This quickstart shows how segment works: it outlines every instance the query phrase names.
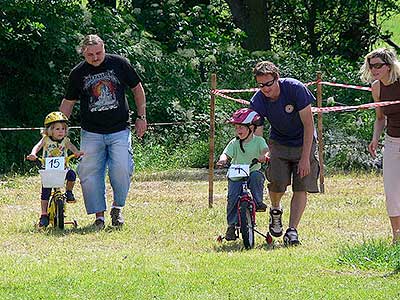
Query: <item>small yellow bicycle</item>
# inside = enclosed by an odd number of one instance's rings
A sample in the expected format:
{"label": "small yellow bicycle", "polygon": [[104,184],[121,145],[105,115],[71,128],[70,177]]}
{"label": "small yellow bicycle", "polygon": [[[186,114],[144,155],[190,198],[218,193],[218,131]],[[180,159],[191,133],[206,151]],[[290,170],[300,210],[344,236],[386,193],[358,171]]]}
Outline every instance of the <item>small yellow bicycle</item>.
{"label": "small yellow bicycle", "polygon": [[72,221],[65,221],[66,205],[67,204],[66,197],[64,193],[62,193],[62,188],[65,184],[65,177],[67,172],[66,168],[67,168],[71,159],[76,157],[73,154],[65,158],[63,157],[53,157],[44,159],[42,158],[38,158],[42,166],[46,168],[39,170],[43,187],[53,189],[48,206],[48,210],[49,222],[54,228],[58,227],[58,228],[63,230],[65,225],[72,225],[75,229],[78,225],[77,222],[74,218]]}

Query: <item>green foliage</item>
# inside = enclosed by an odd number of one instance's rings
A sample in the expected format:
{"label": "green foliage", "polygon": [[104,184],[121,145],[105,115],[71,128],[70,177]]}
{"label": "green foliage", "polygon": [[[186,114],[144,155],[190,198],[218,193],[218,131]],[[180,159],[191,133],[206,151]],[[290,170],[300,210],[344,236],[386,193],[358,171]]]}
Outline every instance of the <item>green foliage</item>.
{"label": "green foliage", "polygon": [[396,0],[382,1],[373,1],[355,0],[343,1],[339,0],[329,1],[308,0],[308,1],[281,0],[279,1],[269,1],[269,12],[273,12],[270,19],[271,27],[272,44],[276,47],[290,48],[302,53],[306,53],[317,56],[323,55],[338,56],[354,60],[368,52],[370,48],[381,36],[381,22],[377,19],[380,15],[382,20],[398,13],[399,4]]}
{"label": "green foliage", "polygon": [[[255,63],[265,59],[273,61],[280,67],[282,76],[290,76],[305,82],[315,81],[317,71],[321,71],[325,81],[360,84],[357,73],[362,60],[346,61],[337,50],[340,45],[337,32],[352,23],[347,21],[361,12],[357,9],[352,16],[349,8],[357,2],[341,3],[336,9],[334,3],[317,3],[320,12],[315,33],[330,30],[331,35],[321,36],[318,58],[308,55],[308,32],[305,28],[310,13],[299,3],[295,14],[283,8],[292,7],[293,1],[280,2],[271,20],[275,37],[274,51],[250,53],[239,46],[243,39],[243,32],[233,25],[231,14],[225,1],[211,0],[209,6],[199,3],[194,6],[180,0],[158,1],[153,0],[131,1],[119,1],[118,10],[105,7],[82,6],[79,1],[10,0],[1,2],[0,29],[0,127],[41,127],[45,114],[57,109],[62,98],[67,77],[72,67],[81,60],[75,50],[81,38],[88,33],[97,33],[105,40],[107,52],[121,54],[129,59],[142,78],[146,93],[148,119],[150,123],[165,122],[185,122],[185,126],[156,127],[146,135],[143,145],[138,145],[136,162],[139,170],[157,168],[153,162],[158,154],[166,159],[156,166],[176,168],[180,165],[204,167],[208,164],[208,149],[209,79],[212,72],[217,74],[217,87],[236,89],[254,87],[254,81],[251,70]],[[356,114],[344,114],[336,113],[324,115],[325,138],[330,142],[340,144],[345,140],[358,141],[357,152],[365,153],[365,145],[370,139],[374,114],[370,111]],[[26,168],[23,159],[40,137],[39,132],[6,132],[0,132],[0,174],[13,169]],[[343,169],[361,167],[367,169],[376,165],[368,156],[356,156],[356,151],[342,145],[327,150],[327,166]],[[216,157],[234,134],[230,127],[223,124],[232,112],[242,105],[216,97]],[[329,87],[324,87],[324,99],[329,97],[334,105],[342,103],[347,105],[371,102],[371,96],[365,92]],[[79,125],[79,105],[77,105],[71,118],[72,125]],[[79,131],[71,131],[74,143],[79,144]],[[341,14],[339,7],[343,10],[339,26],[332,21]],[[243,93],[233,96],[249,100],[251,95]],[[333,11],[332,16],[321,10],[325,6]],[[128,93],[130,105],[134,109],[132,95]],[[310,86],[311,91],[315,91],[315,86]],[[379,3],[379,9],[385,4]],[[391,10],[388,6],[388,17]],[[360,161],[354,162],[353,157]]]}
{"label": "green foliage", "polygon": [[[105,40],[107,52],[118,53],[130,59],[136,69],[143,79],[148,101],[148,118],[150,122],[191,121],[202,117],[207,110],[208,94],[207,85],[202,84],[196,68],[184,57],[174,54],[166,55],[158,43],[152,42],[137,29],[135,18],[128,14],[122,15],[113,10],[106,8],[88,10],[71,1],[46,1],[34,0],[22,3],[16,0],[12,0],[3,6],[0,36],[0,49],[4,55],[0,59],[1,67],[0,102],[0,127],[26,127],[41,126],[45,115],[50,111],[57,110],[63,96],[66,79],[72,67],[80,60],[75,49],[83,35],[90,33],[98,33]],[[20,131],[14,134],[19,137],[15,140],[10,132],[3,132],[0,136],[6,147],[1,147],[3,154],[0,159],[0,174],[10,169],[10,164],[14,163],[23,168],[23,157],[41,136],[30,135],[27,139],[20,136]],[[70,119],[73,125],[79,125],[79,105]],[[134,107],[132,96],[128,93],[132,107]]]}
{"label": "green foliage", "polygon": [[[2,54],[0,58],[0,110],[0,127],[28,127],[41,126],[45,115],[50,111],[56,110],[62,98],[63,92],[60,83],[64,81],[69,72],[68,66],[73,64],[77,57],[74,48],[79,36],[78,25],[83,22],[80,6],[74,2],[65,0],[55,1],[23,1],[11,0],[2,2],[2,11],[0,17],[0,50]],[[35,134],[22,132],[1,132],[1,146],[0,173],[10,169],[11,165],[21,166],[23,157],[40,138],[39,132]]]}
{"label": "green foliage", "polygon": [[341,251],[337,260],[341,264],[364,270],[391,270],[395,272],[400,272],[400,244],[392,245],[388,244],[386,241],[378,240],[372,240],[370,241],[366,241],[359,245],[348,245]]}
{"label": "green foliage", "polygon": [[324,162],[329,171],[338,171],[336,170],[346,171],[369,170],[382,168],[382,153],[378,151],[377,158],[373,159],[368,152],[368,146],[369,140],[364,140],[357,138],[356,134],[346,134],[339,128],[334,129],[332,128],[324,132]]}

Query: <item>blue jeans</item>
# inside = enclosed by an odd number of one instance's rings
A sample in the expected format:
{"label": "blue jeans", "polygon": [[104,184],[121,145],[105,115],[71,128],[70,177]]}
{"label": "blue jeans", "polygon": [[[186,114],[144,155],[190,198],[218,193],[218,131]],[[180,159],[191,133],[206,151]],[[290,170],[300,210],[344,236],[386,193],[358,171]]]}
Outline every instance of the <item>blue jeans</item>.
{"label": "blue jeans", "polygon": [[134,168],[133,153],[131,145],[131,133],[129,128],[115,133],[107,134],[99,134],[81,130],[81,150],[84,154],[78,168],[78,173],[82,189],[86,210],[88,214],[90,214],[107,211],[105,178],[107,167],[110,181],[113,192],[113,198],[115,206],[124,207],[130,185],[130,181]]}
{"label": "blue jeans", "polygon": [[[234,225],[238,224],[237,204],[242,191],[242,181],[233,181],[228,178],[227,217],[227,221],[228,225]],[[247,183],[252,195],[256,205],[258,205],[263,202],[263,194],[265,178],[264,174],[260,170],[251,172]]]}

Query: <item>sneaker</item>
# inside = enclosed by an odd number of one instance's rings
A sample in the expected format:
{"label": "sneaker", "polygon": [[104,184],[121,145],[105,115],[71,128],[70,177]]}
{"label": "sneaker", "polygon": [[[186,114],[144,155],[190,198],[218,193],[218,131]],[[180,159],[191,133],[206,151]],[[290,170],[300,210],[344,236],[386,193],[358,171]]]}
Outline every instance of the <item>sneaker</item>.
{"label": "sneaker", "polygon": [[270,209],[269,229],[269,231],[273,237],[278,237],[282,236],[283,232],[282,219],[283,210],[281,209]]}
{"label": "sneaker", "polygon": [[122,210],[118,208],[114,207],[113,206],[110,213],[112,222],[112,226],[122,226],[124,223],[124,219],[122,215]]}
{"label": "sneaker", "polygon": [[259,203],[258,203],[256,208],[256,212],[265,212],[267,208],[267,205],[263,202]]}
{"label": "sneaker", "polygon": [[76,201],[76,200],[72,192],[73,191],[67,191],[65,192],[66,202],[69,203],[75,203]]}
{"label": "sneaker", "polygon": [[47,215],[41,215],[40,217],[39,224],[39,228],[46,227],[49,225],[49,216]]}
{"label": "sneaker", "polygon": [[284,241],[285,246],[295,246],[300,244],[298,237],[298,233],[296,229],[292,227],[289,227],[286,232],[283,239]]}
{"label": "sneaker", "polygon": [[231,226],[228,226],[225,236],[225,239],[228,241],[233,241],[237,239],[235,226],[233,225],[229,225]]}
{"label": "sneaker", "polygon": [[97,230],[101,230],[105,228],[105,224],[104,220],[100,219],[96,219],[93,225],[93,227]]}

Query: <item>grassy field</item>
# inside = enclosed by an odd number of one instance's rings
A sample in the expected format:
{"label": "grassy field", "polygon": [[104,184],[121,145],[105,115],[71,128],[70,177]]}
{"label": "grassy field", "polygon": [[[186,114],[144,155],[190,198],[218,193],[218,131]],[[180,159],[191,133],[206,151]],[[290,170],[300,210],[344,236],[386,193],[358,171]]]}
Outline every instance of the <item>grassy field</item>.
{"label": "grassy field", "polygon": [[[208,186],[206,170],[192,170],[176,172],[142,175],[134,178],[125,212],[126,224],[121,231],[109,227],[109,217],[105,231],[96,232],[91,227],[93,219],[85,214],[82,201],[70,206],[69,215],[75,217],[80,225],[77,229],[57,230],[37,230],[34,225],[39,216],[39,177],[14,177],[0,183],[0,247],[1,251],[0,274],[0,299],[230,299],[400,299],[400,291],[398,287],[400,263],[394,267],[385,261],[375,261],[377,249],[376,244],[398,254],[394,259],[400,260],[400,248],[390,246],[390,231],[385,209],[381,175],[337,175],[326,178],[325,194],[312,195],[299,229],[302,246],[286,249],[279,240],[271,248],[257,235],[255,250],[245,251],[240,241],[216,243],[216,236],[225,231],[226,180],[222,178],[215,181],[215,203],[212,209],[208,208]],[[262,232],[267,230],[267,213],[258,213],[258,227]],[[77,184],[76,195],[82,200],[81,193]],[[369,247],[375,256],[363,253]],[[284,206],[288,207],[289,196],[285,196]],[[284,212],[284,223],[287,224],[288,212]]]}

